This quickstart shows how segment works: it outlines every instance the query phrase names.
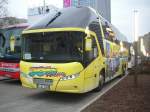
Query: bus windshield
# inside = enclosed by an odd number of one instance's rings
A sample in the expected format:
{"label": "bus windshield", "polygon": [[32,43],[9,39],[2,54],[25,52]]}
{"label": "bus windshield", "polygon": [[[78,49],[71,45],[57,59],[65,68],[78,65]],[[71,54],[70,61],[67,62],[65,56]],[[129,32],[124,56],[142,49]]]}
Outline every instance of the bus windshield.
{"label": "bus windshield", "polygon": [[19,61],[20,59],[20,53],[21,55],[20,51],[21,53],[21,47],[19,46],[15,46],[14,51],[12,51],[11,52],[10,47],[8,47],[4,50],[6,50],[3,58],[5,60],[14,60]]}
{"label": "bus windshield", "polygon": [[0,59],[3,55],[3,48],[5,43],[5,39],[3,35],[0,33]]}
{"label": "bus windshield", "polygon": [[50,32],[48,33],[42,33],[24,34],[23,37],[23,52],[22,56],[23,60],[30,61],[34,61],[51,62],[70,62],[74,61],[77,62],[82,62],[83,60],[83,42],[85,35],[85,33],[77,32]]}
{"label": "bus windshield", "polygon": [[4,50],[3,58],[2,59],[4,60],[8,60],[19,61],[21,56],[21,45],[20,47],[21,43],[21,37],[19,36],[15,36],[15,39],[14,48],[15,49],[11,50],[10,39],[7,39],[6,44]]}

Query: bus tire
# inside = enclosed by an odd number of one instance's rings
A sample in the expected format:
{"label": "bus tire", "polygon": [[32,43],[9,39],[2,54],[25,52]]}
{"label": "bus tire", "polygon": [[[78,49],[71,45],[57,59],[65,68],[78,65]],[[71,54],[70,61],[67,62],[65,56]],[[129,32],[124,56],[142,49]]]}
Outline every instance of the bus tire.
{"label": "bus tire", "polygon": [[99,83],[98,87],[97,87],[93,90],[96,92],[102,91],[101,90],[103,87],[105,80],[104,76],[105,75],[101,74],[100,73],[101,79],[99,77]]}
{"label": "bus tire", "polygon": [[122,69],[123,72],[122,73],[123,76],[127,74],[127,70],[126,66],[123,66]]}

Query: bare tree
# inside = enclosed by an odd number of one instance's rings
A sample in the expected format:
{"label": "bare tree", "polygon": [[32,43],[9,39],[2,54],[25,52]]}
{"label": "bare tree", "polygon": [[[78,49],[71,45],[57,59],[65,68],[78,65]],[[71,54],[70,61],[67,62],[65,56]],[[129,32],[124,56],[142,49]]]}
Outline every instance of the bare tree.
{"label": "bare tree", "polygon": [[0,0],[0,18],[5,17],[7,16],[8,12],[7,8],[8,0]]}

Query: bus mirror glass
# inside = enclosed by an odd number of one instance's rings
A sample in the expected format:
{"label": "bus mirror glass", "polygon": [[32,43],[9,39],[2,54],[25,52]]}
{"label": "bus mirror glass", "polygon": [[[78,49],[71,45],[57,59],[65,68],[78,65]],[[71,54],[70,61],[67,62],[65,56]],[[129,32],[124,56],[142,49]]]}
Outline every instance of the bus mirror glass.
{"label": "bus mirror glass", "polygon": [[120,51],[121,53],[124,52],[123,42],[121,40],[120,45]]}
{"label": "bus mirror glass", "polygon": [[91,51],[92,49],[92,39],[89,37],[88,36],[85,40],[85,51]]}
{"label": "bus mirror glass", "polygon": [[94,49],[94,57],[95,59],[98,55],[98,50],[96,46]]}

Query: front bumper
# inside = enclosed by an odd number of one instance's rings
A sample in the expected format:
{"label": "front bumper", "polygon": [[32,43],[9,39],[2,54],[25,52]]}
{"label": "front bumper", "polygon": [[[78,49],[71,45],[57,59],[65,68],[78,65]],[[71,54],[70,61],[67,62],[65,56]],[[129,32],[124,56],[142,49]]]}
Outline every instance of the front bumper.
{"label": "front bumper", "polygon": [[0,76],[8,77],[14,79],[20,79],[20,72],[19,71],[17,72],[10,72],[4,71],[0,71]]}
{"label": "front bumper", "polygon": [[[62,81],[60,79],[58,80],[53,80],[53,84],[51,85],[50,85],[49,89],[46,89],[44,90],[58,92],[73,93],[84,93],[84,87],[83,78],[79,77],[77,78],[72,80],[68,80]],[[22,84],[22,86],[29,88],[33,88],[35,89],[39,88],[36,86],[38,85],[33,82],[33,78],[20,77]]]}

